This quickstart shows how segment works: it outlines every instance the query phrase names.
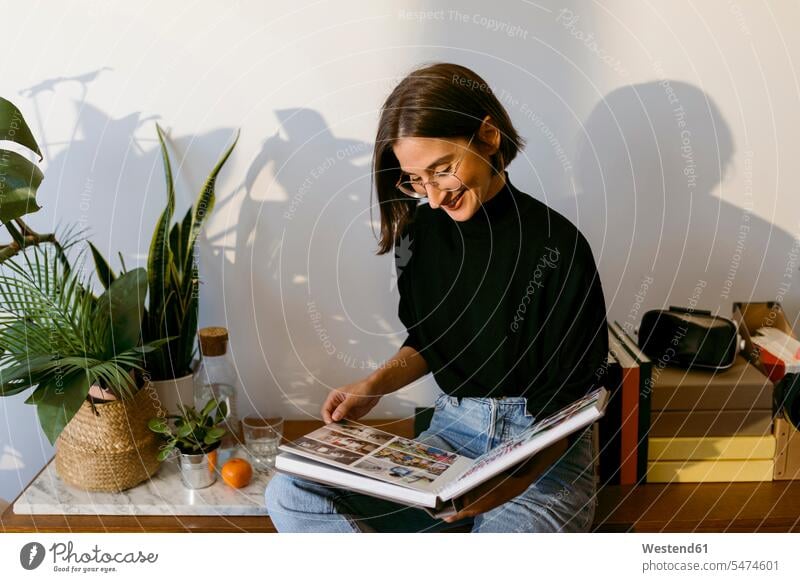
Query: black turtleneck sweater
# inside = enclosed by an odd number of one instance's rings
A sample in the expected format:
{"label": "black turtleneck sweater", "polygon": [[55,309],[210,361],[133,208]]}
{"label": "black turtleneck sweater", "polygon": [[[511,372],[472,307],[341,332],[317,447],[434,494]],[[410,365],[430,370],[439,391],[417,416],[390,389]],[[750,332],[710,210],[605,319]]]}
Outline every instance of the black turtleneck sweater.
{"label": "black turtleneck sweater", "polygon": [[506,186],[481,206],[473,217],[463,222],[454,221],[442,210],[419,204],[395,251],[400,295],[399,316],[409,333],[404,345],[413,347],[423,356],[440,388],[453,397],[481,397],[526,396],[529,413],[540,419],[579,398],[599,383],[597,373],[603,366],[609,351],[605,299],[591,249],[586,239],[567,218],[511,185],[506,174]]}

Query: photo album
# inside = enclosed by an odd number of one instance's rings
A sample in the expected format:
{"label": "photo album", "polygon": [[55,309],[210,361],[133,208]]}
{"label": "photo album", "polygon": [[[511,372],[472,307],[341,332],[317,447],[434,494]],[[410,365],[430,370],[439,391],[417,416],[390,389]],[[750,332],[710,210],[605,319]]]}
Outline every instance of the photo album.
{"label": "photo album", "polygon": [[351,420],[344,420],[328,424],[291,442],[280,445],[275,467],[277,471],[408,505],[420,507],[435,517],[445,517],[452,513],[452,506],[446,502],[467,492],[502,472],[518,464],[565,437],[588,426],[603,416],[609,392],[601,386],[553,414],[533,424],[514,438],[476,458],[472,458],[435,447],[420,441],[403,438]]}

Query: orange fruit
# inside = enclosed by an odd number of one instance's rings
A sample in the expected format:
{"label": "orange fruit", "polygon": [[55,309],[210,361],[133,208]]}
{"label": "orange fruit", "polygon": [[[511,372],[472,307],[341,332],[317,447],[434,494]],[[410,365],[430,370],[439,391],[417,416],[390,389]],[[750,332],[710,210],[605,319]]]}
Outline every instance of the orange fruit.
{"label": "orange fruit", "polygon": [[217,462],[217,451],[215,448],[215,450],[207,454],[209,465],[209,472],[212,473],[216,470],[215,469]]}
{"label": "orange fruit", "polygon": [[250,482],[252,478],[253,472],[251,465],[247,460],[239,458],[232,458],[223,464],[221,471],[221,476],[224,482],[230,486],[237,489],[247,486]]}

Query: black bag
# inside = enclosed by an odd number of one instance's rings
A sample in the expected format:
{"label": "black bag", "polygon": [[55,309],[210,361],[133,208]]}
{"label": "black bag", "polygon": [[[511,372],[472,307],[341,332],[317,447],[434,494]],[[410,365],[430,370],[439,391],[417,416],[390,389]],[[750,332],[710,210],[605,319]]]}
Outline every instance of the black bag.
{"label": "black bag", "polygon": [[738,330],[735,322],[727,318],[711,315],[711,311],[670,306],[668,310],[650,310],[644,314],[639,328],[638,339],[639,346],[648,357],[659,365],[716,370],[726,369],[733,365],[739,350]]}

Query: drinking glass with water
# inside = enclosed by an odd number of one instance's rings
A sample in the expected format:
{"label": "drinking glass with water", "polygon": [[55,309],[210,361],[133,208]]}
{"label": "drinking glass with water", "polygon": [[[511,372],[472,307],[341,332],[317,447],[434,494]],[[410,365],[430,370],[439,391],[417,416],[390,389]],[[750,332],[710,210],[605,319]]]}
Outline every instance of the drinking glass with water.
{"label": "drinking glass with water", "polygon": [[283,418],[279,417],[265,418],[258,416],[247,416],[242,422],[245,446],[254,468],[259,471],[266,472],[274,468],[279,445],[283,434]]}

